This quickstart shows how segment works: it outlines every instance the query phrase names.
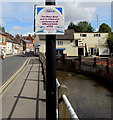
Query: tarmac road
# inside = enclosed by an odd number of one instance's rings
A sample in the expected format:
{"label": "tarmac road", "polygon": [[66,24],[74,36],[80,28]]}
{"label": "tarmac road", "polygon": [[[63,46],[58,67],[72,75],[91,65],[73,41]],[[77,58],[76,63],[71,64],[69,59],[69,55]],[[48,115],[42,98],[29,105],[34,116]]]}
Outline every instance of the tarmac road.
{"label": "tarmac road", "polygon": [[16,56],[11,56],[6,58],[3,60],[2,61],[2,86],[13,74],[20,68],[27,58],[25,57],[22,56],[24,55],[14,55]]}

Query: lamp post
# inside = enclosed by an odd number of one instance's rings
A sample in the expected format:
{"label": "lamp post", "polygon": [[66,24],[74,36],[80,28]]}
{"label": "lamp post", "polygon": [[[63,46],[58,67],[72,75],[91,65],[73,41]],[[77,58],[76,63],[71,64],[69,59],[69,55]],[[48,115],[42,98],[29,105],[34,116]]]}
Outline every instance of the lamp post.
{"label": "lamp post", "polygon": [[[56,35],[46,35],[46,120],[56,120]],[[45,3],[45,5],[55,5],[55,0],[46,0]]]}

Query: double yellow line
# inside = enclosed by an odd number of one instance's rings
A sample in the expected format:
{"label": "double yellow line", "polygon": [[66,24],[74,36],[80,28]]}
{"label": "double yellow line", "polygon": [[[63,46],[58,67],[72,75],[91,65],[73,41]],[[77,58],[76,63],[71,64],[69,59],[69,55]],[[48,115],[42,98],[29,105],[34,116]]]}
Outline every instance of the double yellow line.
{"label": "double yellow line", "polygon": [[19,70],[12,75],[0,88],[0,93],[4,91],[7,87],[14,79],[25,67],[28,63],[29,59],[27,59],[24,63],[19,69]]}

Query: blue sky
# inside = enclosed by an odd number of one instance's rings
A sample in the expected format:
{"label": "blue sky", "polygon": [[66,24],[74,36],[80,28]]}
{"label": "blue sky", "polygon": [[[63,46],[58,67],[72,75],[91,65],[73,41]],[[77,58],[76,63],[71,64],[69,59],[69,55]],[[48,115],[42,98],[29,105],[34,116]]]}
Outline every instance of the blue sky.
{"label": "blue sky", "polygon": [[[14,1],[9,2],[5,1],[6,2],[1,2],[2,10],[2,14],[0,14],[0,25],[2,22],[2,26],[4,26],[7,32],[8,32],[14,35],[16,34],[20,34],[25,35],[31,33],[33,34],[34,22],[34,6],[36,3],[40,5],[44,5],[44,2],[23,2],[18,0],[18,2],[12,2]],[[104,23],[109,24],[107,25],[111,26],[111,2],[75,2],[71,1],[73,2],[57,2],[57,6],[58,5],[64,6],[65,18],[65,28],[68,26],[71,21],[75,23],[86,20],[87,21],[97,30],[97,13],[98,15],[98,26]]]}

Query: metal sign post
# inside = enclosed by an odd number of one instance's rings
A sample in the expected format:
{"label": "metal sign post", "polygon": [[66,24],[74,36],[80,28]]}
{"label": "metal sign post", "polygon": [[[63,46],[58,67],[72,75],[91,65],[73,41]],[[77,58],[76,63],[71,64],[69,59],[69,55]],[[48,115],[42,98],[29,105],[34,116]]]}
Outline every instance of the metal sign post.
{"label": "metal sign post", "polygon": [[64,33],[64,11],[62,6],[55,6],[55,0],[45,0],[45,6],[41,6],[35,5],[34,12],[34,22],[35,22],[34,26],[34,30],[36,34],[41,35],[46,35],[46,119],[49,120],[56,120],[56,35],[63,35]]}
{"label": "metal sign post", "polygon": [[[46,81],[47,79],[46,83],[47,87],[46,88],[46,120],[56,120],[56,35],[46,35]],[[48,5],[55,5],[55,0],[46,0],[45,4]]]}

